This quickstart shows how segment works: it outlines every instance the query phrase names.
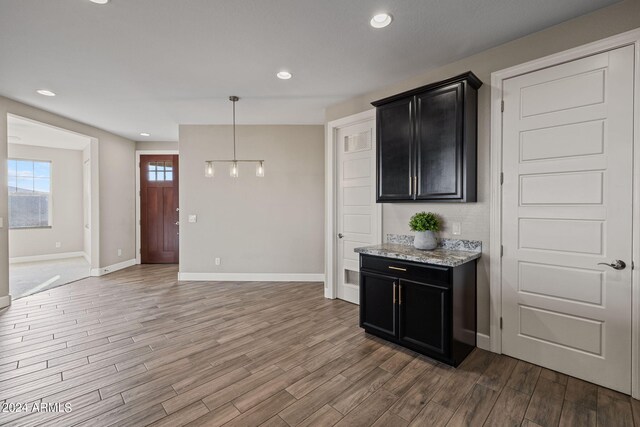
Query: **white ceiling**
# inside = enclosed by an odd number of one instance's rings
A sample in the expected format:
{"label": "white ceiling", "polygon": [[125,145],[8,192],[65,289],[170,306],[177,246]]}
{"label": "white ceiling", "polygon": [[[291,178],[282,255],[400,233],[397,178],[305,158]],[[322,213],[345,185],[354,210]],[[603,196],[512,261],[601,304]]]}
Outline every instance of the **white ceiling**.
{"label": "white ceiling", "polygon": [[[152,140],[177,140],[178,124],[219,124],[231,122],[229,94],[242,97],[237,107],[239,124],[317,124],[324,122],[324,108],[337,102],[394,83],[436,67],[616,2],[616,0],[219,0],[112,0],[105,6],[96,5],[87,0],[0,0],[0,94],[140,141],[139,132],[150,132]],[[369,26],[370,17],[380,11],[389,11],[395,19],[389,27],[376,30]],[[274,74],[283,68],[293,72],[293,80],[279,81]],[[52,99],[34,92],[43,87],[59,94]]]}
{"label": "white ceiling", "polygon": [[89,137],[65,130],[13,115],[9,115],[7,120],[8,140],[10,144],[39,146],[43,147],[78,150],[82,150],[87,147],[91,140]]}

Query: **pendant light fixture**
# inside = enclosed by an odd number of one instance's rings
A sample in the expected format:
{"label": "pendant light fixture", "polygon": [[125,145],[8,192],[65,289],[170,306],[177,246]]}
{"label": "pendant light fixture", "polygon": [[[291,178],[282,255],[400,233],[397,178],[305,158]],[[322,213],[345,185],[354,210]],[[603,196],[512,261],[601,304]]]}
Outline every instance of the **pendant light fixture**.
{"label": "pendant light fixture", "polygon": [[236,96],[230,96],[229,99],[232,103],[233,107],[233,160],[225,159],[205,160],[205,177],[210,178],[215,177],[215,163],[230,163],[229,174],[232,178],[239,178],[239,163],[256,163],[256,177],[264,177],[264,160],[241,160],[236,158],[236,129],[235,106],[236,102],[240,99]]}

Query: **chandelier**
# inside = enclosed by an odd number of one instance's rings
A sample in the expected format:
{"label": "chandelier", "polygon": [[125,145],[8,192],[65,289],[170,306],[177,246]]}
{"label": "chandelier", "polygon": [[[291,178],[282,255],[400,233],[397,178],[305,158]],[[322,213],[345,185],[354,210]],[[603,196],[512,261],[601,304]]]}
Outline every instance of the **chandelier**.
{"label": "chandelier", "polygon": [[233,159],[223,159],[205,160],[205,177],[210,178],[215,177],[215,163],[223,163],[230,164],[229,173],[232,178],[239,178],[239,170],[238,163],[256,163],[256,177],[264,177],[264,160],[253,160],[237,159],[236,154],[236,123],[235,104],[240,98],[236,96],[230,96],[229,99],[232,103],[233,107]]}

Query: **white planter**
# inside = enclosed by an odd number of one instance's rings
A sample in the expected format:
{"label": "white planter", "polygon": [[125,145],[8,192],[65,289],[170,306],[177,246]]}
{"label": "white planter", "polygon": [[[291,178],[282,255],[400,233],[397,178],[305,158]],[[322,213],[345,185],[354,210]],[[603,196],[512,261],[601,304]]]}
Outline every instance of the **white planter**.
{"label": "white planter", "polygon": [[434,232],[430,231],[424,231],[420,232],[416,232],[416,235],[414,239],[414,248],[422,250],[432,250],[436,248],[438,244],[435,236]]}

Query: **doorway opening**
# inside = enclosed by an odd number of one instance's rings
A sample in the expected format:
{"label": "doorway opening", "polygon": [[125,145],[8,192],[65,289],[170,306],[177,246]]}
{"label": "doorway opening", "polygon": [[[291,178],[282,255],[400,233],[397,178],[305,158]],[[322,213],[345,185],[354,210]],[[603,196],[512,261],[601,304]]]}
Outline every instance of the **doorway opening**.
{"label": "doorway opening", "polygon": [[9,247],[9,280],[11,296],[15,299],[57,287],[90,276],[94,257],[92,233],[92,174],[92,148],[97,149],[97,141],[87,136],[15,115],[7,114],[8,149],[7,172]]}

